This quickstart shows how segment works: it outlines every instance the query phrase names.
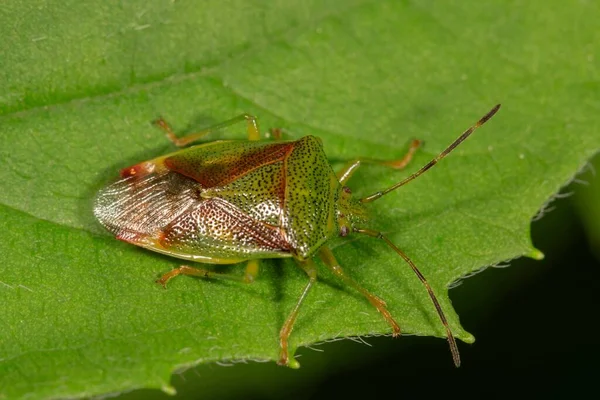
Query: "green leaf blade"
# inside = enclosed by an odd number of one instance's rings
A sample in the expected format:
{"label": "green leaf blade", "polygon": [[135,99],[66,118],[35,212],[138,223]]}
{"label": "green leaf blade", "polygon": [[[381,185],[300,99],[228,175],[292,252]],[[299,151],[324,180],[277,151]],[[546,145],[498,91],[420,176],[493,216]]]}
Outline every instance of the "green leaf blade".
{"label": "green leaf blade", "polygon": [[[437,2],[283,2],[275,6],[267,2],[198,4],[155,1],[116,6],[98,2],[94,4],[12,5],[0,17],[9,48],[0,48],[0,80],[4,89],[0,95],[0,229],[4,232],[0,250],[0,398],[81,397],[145,387],[169,389],[169,375],[176,369],[196,364],[227,360],[277,360],[279,330],[307,280],[291,261],[266,261],[257,283],[249,286],[184,278],[174,279],[165,291],[153,281],[179,262],[114,240],[94,220],[91,208],[96,191],[117,177],[119,168],[175,150],[150,122],[162,114],[181,135],[248,111],[258,116],[263,129],[282,126],[292,138],[311,133],[320,137],[335,168],[358,156],[393,158],[402,155],[412,137],[426,142],[405,172],[363,166],[349,184],[357,196],[367,195],[395,183],[431,159],[497,102],[504,103],[499,113],[450,156],[418,180],[372,204],[370,227],[382,230],[410,256],[431,283],[457,337],[471,343],[474,338],[461,327],[447,294],[446,285],[479,268],[523,255],[540,257],[530,239],[530,219],[600,147],[598,60],[589,57],[600,40],[592,18],[600,14],[595,4],[555,8],[536,2],[517,5],[466,3],[458,10]],[[367,237],[333,242],[333,251],[348,274],[386,301],[405,333],[445,336],[426,292],[409,268],[382,243]],[[306,301],[291,339],[294,347],[339,337],[390,333],[388,325],[361,296],[346,288],[321,266],[319,281]],[[213,136],[244,138],[243,127]],[[241,274],[240,266],[227,269]]]}

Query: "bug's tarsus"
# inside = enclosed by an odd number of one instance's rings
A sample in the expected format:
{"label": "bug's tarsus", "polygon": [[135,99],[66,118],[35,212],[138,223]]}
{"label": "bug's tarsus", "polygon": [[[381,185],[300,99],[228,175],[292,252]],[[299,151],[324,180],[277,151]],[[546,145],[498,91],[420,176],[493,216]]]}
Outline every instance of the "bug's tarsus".
{"label": "bug's tarsus", "polygon": [[417,139],[413,139],[409,147],[408,151],[403,158],[398,160],[383,162],[380,164],[386,165],[392,168],[400,170],[405,168],[411,161],[416,151],[420,148],[423,143],[423,141]]}
{"label": "bug's tarsus", "polygon": [[408,256],[397,247],[384,235],[380,232],[368,229],[358,228],[354,228],[354,232],[364,234],[382,240],[407,262],[426,289],[430,298],[445,329],[447,338],[452,355],[455,366],[459,367],[461,362],[460,360],[460,356],[456,342],[443,311],[432,289],[424,276]]}
{"label": "bug's tarsus", "polygon": [[167,282],[176,276],[177,276],[181,274],[186,274],[187,269],[188,270],[194,270],[193,268],[183,265],[182,266],[175,268],[168,272],[164,274],[157,281],[156,279],[156,283],[160,284],[163,288],[166,288]]}
{"label": "bug's tarsus", "polygon": [[162,116],[160,117],[154,121],[152,123],[164,131],[168,139],[178,147],[184,146],[180,144],[180,140],[175,134],[171,127]]}
{"label": "bug's tarsus", "polygon": [[453,150],[473,133],[478,128],[494,116],[494,115],[499,109],[501,105],[498,104],[472,126],[464,132],[459,137],[437,156],[416,172],[398,183],[382,191],[377,192],[360,200],[362,203],[366,203],[374,201],[394,190],[410,182],[428,170],[436,164]]}
{"label": "bug's tarsus", "polygon": [[271,128],[270,127],[269,132],[271,136],[274,140],[282,140],[283,136],[283,129],[281,128]]}

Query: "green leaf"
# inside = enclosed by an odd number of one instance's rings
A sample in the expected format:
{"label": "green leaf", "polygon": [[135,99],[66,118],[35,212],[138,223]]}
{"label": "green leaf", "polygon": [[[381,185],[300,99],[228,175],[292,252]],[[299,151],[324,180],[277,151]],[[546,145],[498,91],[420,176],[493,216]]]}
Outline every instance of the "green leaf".
{"label": "green leaf", "polygon": [[[306,282],[304,274],[289,261],[265,261],[259,281],[251,286],[179,277],[164,291],[153,280],[176,265],[178,261],[118,241],[108,235],[93,218],[91,204],[97,190],[117,177],[118,169],[174,149],[149,122],[162,114],[181,135],[245,112],[256,114],[264,127],[284,126],[292,138],[311,133],[320,137],[335,168],[354,156],[397,158],[404,153],[411,138],[424,139],[425,145],[405,172],[363,166],[349,183],[356,195],[367,195],[389,186],[428,161],[499,101],[504,105],[499,113],[441,164],[411,184],[372,204],[372,227],[382,230],[412,258],[433,286],[456,337],[471,343],[473,337],[462,329],[447,297],[447,285],[472,271],[513,257],[541,255],[530,242],[529,223],[540,207],[600,148],[600,80],[597,55],[599,6],[595,3],[502,2],[364,1],[128,1],[39,1],[4,3],[0,18],[0,228],[3,233],[0,243],[0,399],[81,397],[148,387],[172,391],[168,382],[172,371],[196,364],[227,360],[276,360],[279,329]],[[398,256],[374,239],[357,237],[333,243],[335,255],[353,278],[384,299],[406,333],[444,337],[444,331],[423,286]],[[368,303],[321,267],[320,280],[305,302],[291,339],[293,347],[340,337],[390,333],[389,327]],[[244,137],[242,126],[225,136]],[[241,274],[240,266],[223,268]]]}

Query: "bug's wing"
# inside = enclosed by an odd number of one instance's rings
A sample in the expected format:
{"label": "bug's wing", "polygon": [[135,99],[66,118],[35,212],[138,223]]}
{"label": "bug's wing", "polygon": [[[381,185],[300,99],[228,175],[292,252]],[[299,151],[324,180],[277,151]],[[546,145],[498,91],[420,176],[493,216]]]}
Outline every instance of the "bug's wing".
{"label": "bug's wing", "polygon": [[194,193],[197,183],[180,175],[164,171],[143,176],[133,176],[122,179],[103,189],[98,194],[94,208],[94,214],[101,223],[119,239],[141,245],[148,244],[157,239],[164,225],[184,214],[196,201]]}
{"label": "bug's wing", "polygon": [[169,170],[183,175],[198,182],[201,188],[203,198],[220,198],[234,205],[242,212],[265,224],[282,226],[283,208],[285,201],[286,172],[285,161],[296,145],[296,142],[233,142],[221,141],[186,149],[160,159],[160,164]]}
{"label": "bug's wing", "polygon": [[99,221],[119,239],[134,244],[156,251],[189,260],[213,263],[231,263],[253,258],[280,257],[290,257],[288,244],[281,230],[276,226],[264,222],[250,215],[231,202],[219,197],[205,197],[206,193],[198,182],[173,171],[158,168],[158,170],[147,174],[136,174],[120,180],[100,191],[95,204],[94,212]]}
{"label": "bug's wing", "polygon": [[166,168],[195,180],[205,189],[225,186],[237,180],[241,177],[264,166],[281,162],[293,151],[296,142],[280,142],[274,143],[221,141],[185,149],[164,158],[162,162]]}
{"label": "bug's wing", "polygon": [[217,259],[242,259],[289,256],[288,244],[282,232],[278,227],[261,222],[241,210],[226,200],[219,198],[211,198],[199,202],[193,206],[185,213],[173,220],[169,225],[164,228],[159,242],[162,247],[168,249],[171,253],[200,255]]}
{"label": "bug's wing", "polygon": [[270,143],[221,141],[193,147],[132,166],[121,171],[122,179],[104,189],[99,193],[94,210],[96,217],[119,239],[157,251],[183,258],[206,262],[221,263],[252,258],[301,256],[307,257],[335,231],[334,208],[330,204],[339,186],[318,141],[310,136],[297,141]]}
{"label": "bug's wing", "polygon": [[341,187],[328,162],[320,141],[311,135],[294,141],[278,142],[218,142],[190,148],[165,157],[162,161],[165,168],[195,180],[201,185],[204,198],[219,198],[236,206],[245,214],[260,222],[278,227],[286,238],[287,246],[296,256],[306,258],[337,232],[335,206]]}

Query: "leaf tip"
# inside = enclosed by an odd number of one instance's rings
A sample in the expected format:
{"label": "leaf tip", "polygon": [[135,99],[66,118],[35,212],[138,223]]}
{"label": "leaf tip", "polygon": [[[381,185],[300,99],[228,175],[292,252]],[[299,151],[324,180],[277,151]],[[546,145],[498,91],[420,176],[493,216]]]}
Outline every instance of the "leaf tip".
{"label": "leaf tip", "polygon": [[535,260],[543,260],[545,256],[540,250],[533,248],[530,252],[526,254],[526,256]]}
{"label": "leaf tip", "polygon": [[168,395],[174,396],[177,392],[175,388],[172,386],[168,384],[164,384],[166,385],[161,386],[161,391],[162,391]]}
{"label": "leaf tip", "polygon": [[460,338],[463,342],[469,344],[473,344],[475,341],[475,337],[471,334],[465,331],[465,335],[461,335]]}

